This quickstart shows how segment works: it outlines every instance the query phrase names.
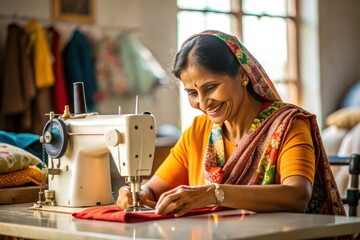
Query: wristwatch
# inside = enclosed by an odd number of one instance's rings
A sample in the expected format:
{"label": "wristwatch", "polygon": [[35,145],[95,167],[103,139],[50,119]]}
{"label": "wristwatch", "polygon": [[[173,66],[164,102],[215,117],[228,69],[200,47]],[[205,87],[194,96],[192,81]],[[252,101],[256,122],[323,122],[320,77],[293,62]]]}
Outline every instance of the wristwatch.
{"label": "wristwatch", "polygon": [[223,190],[220,185],[216,183],[212,183],[214,186],[215,184],[215,191],[216,203],[214,203],[218,206],[221,205],[222,201],[223,202],[225,195]]}

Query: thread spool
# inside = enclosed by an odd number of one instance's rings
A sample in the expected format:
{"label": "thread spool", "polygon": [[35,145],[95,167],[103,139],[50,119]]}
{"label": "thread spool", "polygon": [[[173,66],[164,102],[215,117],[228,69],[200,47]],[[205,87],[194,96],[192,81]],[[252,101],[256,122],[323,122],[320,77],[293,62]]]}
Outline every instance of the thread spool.
{"label": "thread spool", "polygon": [[87,109],[86,105],[84,87],[84,83],[82,82],[75,82],[74,84],[73,82],[74,94],[74,114],[80,114],[87,113]]}

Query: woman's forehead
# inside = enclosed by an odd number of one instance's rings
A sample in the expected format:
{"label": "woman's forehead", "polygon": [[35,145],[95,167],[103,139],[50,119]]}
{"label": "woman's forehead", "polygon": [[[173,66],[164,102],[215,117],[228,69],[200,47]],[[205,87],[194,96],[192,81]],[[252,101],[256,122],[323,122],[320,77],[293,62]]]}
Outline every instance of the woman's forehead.
{"label": "woman's forehead", "polygon": [[189,66],[180,74],[180,78],[186,89],[187,88],[193,88],[194,86],[199,87],[214,83],[223,82],[224,78],[228,78],[230,77],[223,74],[217,74],[207,70],[197,65],[190,65],[192,66]]}

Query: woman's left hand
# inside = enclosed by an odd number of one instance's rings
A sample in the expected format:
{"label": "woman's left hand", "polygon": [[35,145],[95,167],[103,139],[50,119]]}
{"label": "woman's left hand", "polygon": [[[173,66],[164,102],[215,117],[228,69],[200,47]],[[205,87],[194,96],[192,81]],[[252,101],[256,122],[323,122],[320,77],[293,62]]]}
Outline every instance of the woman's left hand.
{"label": "woman's left hand", "polygon": [[214,185],[209,185],[193,187],[182,185],[173,189],[162,194],[159,199],[156,205],[155,210],[156,208],[155,214],[168,214],[173,213],[175,217],[179,217],[183,215],[189,211],[193,209],[201,208],[211,204],[214,204],[216,201],[214,193],[215,187]]}

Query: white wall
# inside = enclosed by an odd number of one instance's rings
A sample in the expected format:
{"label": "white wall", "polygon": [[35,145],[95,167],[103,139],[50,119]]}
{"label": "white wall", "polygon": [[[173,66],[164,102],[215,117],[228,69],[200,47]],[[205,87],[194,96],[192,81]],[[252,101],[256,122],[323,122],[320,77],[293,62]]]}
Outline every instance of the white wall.
{"label": "white wall", "polygon": [[340,0],[321,0],[317,1],[309,0],[301,0],[301,11],[300,48],[300,76],[302,88],[302,104],[305,109],[316,114],[321,128],[325,128],[325,121],[327,116],[334,111],[338,109],[340,103],[347,90],[360,79],[360,28],[357,26],[360,21],[360,1],[356,0],[349,0],[345,2]]}
{"label": "white wall", "polygon": [[360,30],[359,26],[360,20],[360,1],[356,0],[349,0],[345,1],[337,0],[319,0],[319,45],[320,67],[320,91],[322,111],[323,116],[327,116],[337,108],[340,101],[350,86],[360,79]]}

